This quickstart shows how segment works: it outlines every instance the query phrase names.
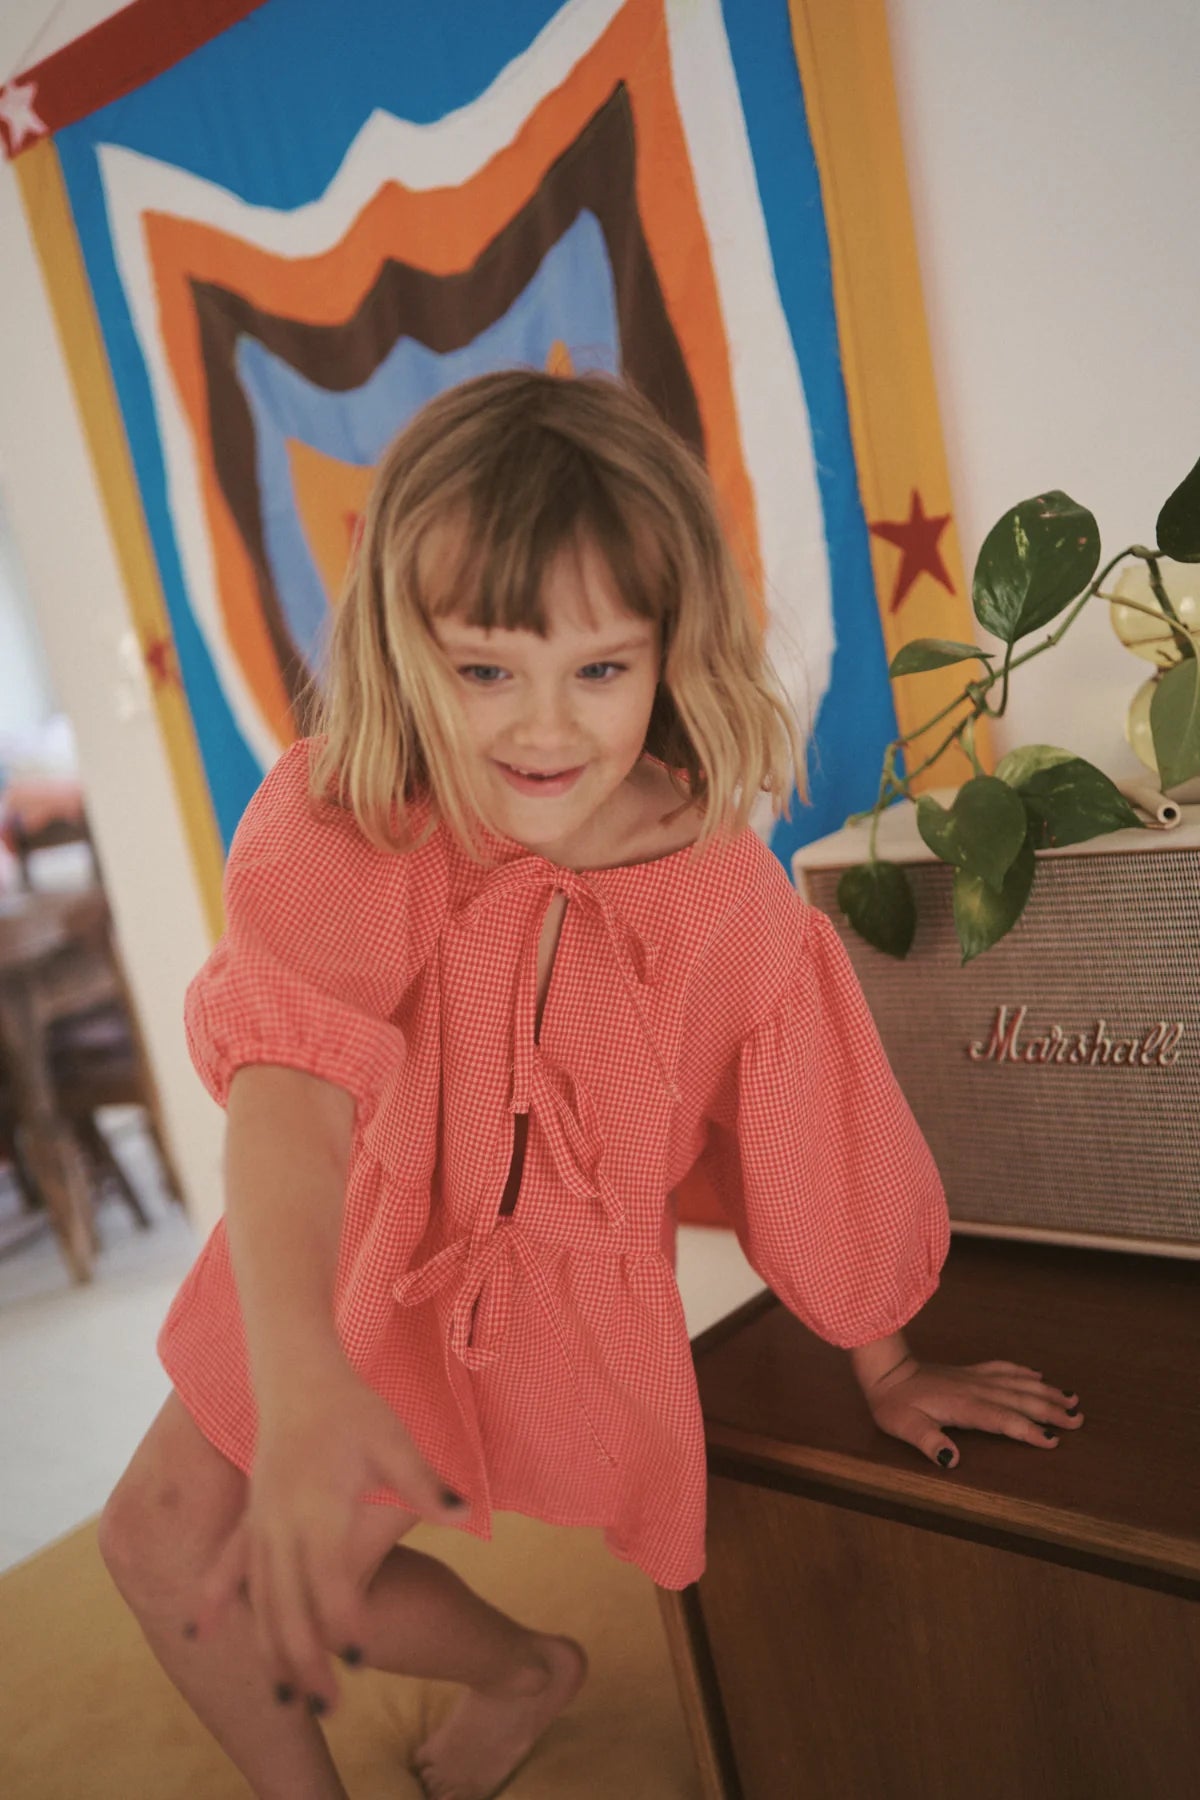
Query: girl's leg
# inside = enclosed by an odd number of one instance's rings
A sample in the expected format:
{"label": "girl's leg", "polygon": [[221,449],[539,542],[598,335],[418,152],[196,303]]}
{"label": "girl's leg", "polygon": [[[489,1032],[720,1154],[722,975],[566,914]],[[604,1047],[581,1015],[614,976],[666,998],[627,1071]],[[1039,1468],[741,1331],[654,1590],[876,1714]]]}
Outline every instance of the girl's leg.
{"label": "girl's leg", "polygon": [[[188,1643],[181,1630],[197,1579],[236,1522],[245,1503],[246,1479],[208,1444],[177,1397],[171,1394],[110,1501],[101,1524],[101,1548],[109,1568],[166,1672],[262,1800],[347,1800],[321,1732],[300,1705],[280,1706],[269,1690],[248,1609],[230,1613],[221,1631],[205,1644]],[[406,1548],[388,1548],[416,1521],[412,1514],[371,1507],[356,1555],[369,1586],[364,1657],[371,1666],[404,1674],[463,1683],[468,1689],[455,1713],[424,1745],[416,1760],[429,1794],[440,1800],[480,1800],[502,1781],[577,1690],[587,1669],[582,1650],[569,1640],[529,1631],[481,1599],[441,1563]]]}
{"label": "girl's leg", "polygon": [[195,1586],[243,1512],[247,1487],[246,1478],[207,1442],[174,1392],[170,1394],[101,1515],[99,1543],[105,1563],[164,1670],[261,1800],[348,1800],[316,1720],[300,1705],[280,1706],[269,1689],[248,1607],[231,1608],[220,1630],[205,1644],[187,1642],[182,1630],[194,1601]]}
{"label": "girl's leg", "polygon": [[529,1631],[476,1595],[453,1571],[435,1559],[402,1545],[388,1553],[368,1591],[370,1622],[364,1654],[371,1667],[463,1684],[466,1690],[449,1716],[418,1749],[413,1763],[431,1800],[487,1800],[525,1758],[549,1725],[577,1693],[587,1674],[587,1658],[572,1639]]}

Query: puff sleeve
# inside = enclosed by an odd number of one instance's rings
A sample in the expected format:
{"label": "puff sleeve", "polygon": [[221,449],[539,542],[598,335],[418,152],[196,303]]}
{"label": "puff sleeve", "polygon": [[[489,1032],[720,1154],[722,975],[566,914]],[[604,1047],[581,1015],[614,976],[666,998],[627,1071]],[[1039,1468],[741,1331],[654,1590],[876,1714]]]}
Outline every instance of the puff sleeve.
{"label": "puff sleeve", "polygon": [[934,1291],[949,1243],[945,1196],[930,1153],[891,1070],[848,957],[829,919],[796,899],[802,915],[784,996],[741,1042],[711,1108],[703,1160],[750,1263],[786,1306],[820,1337],[848,1349],[901,1330]]}
{"label": "puff sleeve", "polygon": [[253,797],[234,835],[224,874],[225,932],[187,989],[183,1016],[189,1052],[202,1081],[217,1103],[225,1107],[233,1074],[245,1064],[278,1064],[309,1073],[349,1090],[357,1100],[359,1124],[372,1112],[383,1083],[405,1056],[404,1036],[392,1019],[407,982],[406,858],[378,853],[359,833],[351,815],[326,805],[315,816],[308,803],[306,739],[298,741],[275,765]]}

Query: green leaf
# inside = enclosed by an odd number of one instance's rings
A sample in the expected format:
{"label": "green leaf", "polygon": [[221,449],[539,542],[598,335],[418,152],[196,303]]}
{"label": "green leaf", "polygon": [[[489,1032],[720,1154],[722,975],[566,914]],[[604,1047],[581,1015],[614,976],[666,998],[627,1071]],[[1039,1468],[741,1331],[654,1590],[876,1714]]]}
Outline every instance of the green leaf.
{"label": "green leaf", "polygon": [[981,776],[968,781],[958,793],[949,812],[928,796],[922,796],[917,803],[917,824],[923,840],[940,859],[979,878],[987,885],[998,892],[1026,837],[1028,824],[1023,804],[1013,789],[997,777]]}
{"label": "green leaf", "polygon": [[1200,562],[1200,462],[1198,462],[1165,502],[1158,516],[1156,531],[1158,545],[1165,555],[1182,562]]}
{"label": "green leaf", "polygon": [[990,654],[973,645],[950,640],[934,638],[919,638],[909,642],[899,650],[889,666],[889,676],[893,678],[917,672],[923,672],[949,666],[974,658],[988,662]]}
{"label": "green leaf", "polygon": [[1032,774],[1075,759],[1073,753],[1053,746],[1033,744],[1020,747],[1009,752],[1002,758],[995,771],[996,777],[1017,790]]}
{"label": "green leaf", "polygon": [[974,874],[961,869],[955,875],[953,897],[954,918],[964,965],[991,947],[1013,927],[1023,910],[1032,887],[1036,866],[1036,858],[1031,843],[1025,841],[1007,874],[999,894]]}
{"label": "green leaf", "polygon": [[1086,588],[1099,564],[1100,546],[1099,530],[1092,514],[1056,489],[1018,504],[999,520],[984,541],[976,566],[973,585],[973,607],[981,624],[1008,645],[1049,622]]}
{"label": "green leaf", "polygon": [[874,861],[848,868],[840,878],[837,891],[838,904],[854,929],[869,943],[890,956],[903,960],[912,943],[916,924],[916,906],[911,886],[904,868],[884,861]]}
{"label": "green leaf", "polygon": [[1156,760],[1162,786],[1168,790],[1200,774],[1200,661],[1191,658],[1166,671],[1156,683],[1150,706],[1150,722]]}
{"label": "green leaf", "polygon": [[1106,774],[1082,758],[1073,757],[1031,773],[1018,787],[1031,821],[1030,840],[1035,850],[1076,844],[1115,830],[1141,827],[1142,820]]}

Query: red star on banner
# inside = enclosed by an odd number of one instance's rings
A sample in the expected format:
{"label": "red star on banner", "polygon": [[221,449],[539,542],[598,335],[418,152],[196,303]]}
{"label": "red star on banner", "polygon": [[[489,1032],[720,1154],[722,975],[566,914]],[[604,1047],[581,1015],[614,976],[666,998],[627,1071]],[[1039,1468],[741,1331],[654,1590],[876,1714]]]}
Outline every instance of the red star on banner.
{"label": "red star on banner", "polygon": [[172,642],[169,638],[161,637],[149,641],[144,648],[144,660],[155,688],[181,685]]}
{"label": "red star on banner", "polygon": [[926,572],[952,593],[956,590],[938,549],[938,541],[952,515],[925,516],[918,491],[912,490],[909,517],[906,521],[870,523],[870,533],[896,546],[903,552],[889,611],[893,614],[897,612],[918,578]]}

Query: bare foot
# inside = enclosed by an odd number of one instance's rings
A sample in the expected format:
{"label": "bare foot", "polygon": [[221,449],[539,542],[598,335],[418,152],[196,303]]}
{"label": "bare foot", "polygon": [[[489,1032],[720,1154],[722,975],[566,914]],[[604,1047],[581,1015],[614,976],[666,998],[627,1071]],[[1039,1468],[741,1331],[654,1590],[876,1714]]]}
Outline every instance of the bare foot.
{"label": "bare foot", "polygon": [[577,1693],[587,1675],[587,1659],[582,1647],[570,1638],[536,1634],[535,1663],[513,1676],[500,1688],[486,1691],[467,1689],[449,1717],[417,1751],[413,1763],[429,1800],[492,1800],[522,1763],[551,1722]]}

